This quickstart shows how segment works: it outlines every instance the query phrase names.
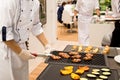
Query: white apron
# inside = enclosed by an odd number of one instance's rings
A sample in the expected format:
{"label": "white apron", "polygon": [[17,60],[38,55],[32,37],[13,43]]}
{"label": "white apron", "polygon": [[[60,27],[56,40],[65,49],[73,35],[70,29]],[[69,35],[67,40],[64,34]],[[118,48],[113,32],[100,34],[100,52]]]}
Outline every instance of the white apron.
{"label": "white apron", "polygon": [[0,23],[0,80],[30,80],[28,79],[29,75],[28,66],[28,61],[24,61],[15,53],[10,49],[4,43],[1,38],[3,37],[1,31],[2,33],[2,26],[5,26],[7,30],[6,36],[7,34],[6,40],[10,40],[13,39],[19,44],[22,49],[26,49],[25,41],[28,41],[29,37],[30,30],[35,36],[42,33],[43,31],[42,26],[41,28],[41,23],[39,21],[39,4],[38,0],[2,0],[4,1],[0,0],[3,2],[0,2],[0,4],[3,6],[0,6],[0,9],[4,9],[7,11],[5,12],[0,10],[1,11],[0,15],[1,15],[0,21],[3,21],[1,22]]}
{"label": "white apron", "polygon": [[79,43],[86,46],[89,45],[89,30],[88,29],[90,28],[88,28],[90,24],[92,18],[93,12],[95,9],[99,9],[99,5],[98,0],[89,0],[91,1],[85,0],[77,0],[77,3],[75,9],[76,10],[79,12],[78,17],[78,37]]}

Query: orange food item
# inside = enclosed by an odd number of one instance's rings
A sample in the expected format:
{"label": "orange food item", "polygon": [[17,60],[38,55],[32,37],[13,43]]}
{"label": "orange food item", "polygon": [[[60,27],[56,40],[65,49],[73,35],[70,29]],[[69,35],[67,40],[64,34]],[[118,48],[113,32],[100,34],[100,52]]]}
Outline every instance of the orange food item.
{"label": "orange food item", "polygon": [[75,80],[79,80],[80,78],[81,77],[77,74],[73,73],[71,73],[71,78]]}
{"label": "orange food item", "polygon": [[67,54],[68,53],[60,52],[59,55],[60,56],[64,58],[68,58],[67,59],[71,57]]}
{"label": "orange food item", "polygon": [[58,56],[52,54],[51,57],[52,59],[57,60],[62,59],[60,58],[62,57]]}

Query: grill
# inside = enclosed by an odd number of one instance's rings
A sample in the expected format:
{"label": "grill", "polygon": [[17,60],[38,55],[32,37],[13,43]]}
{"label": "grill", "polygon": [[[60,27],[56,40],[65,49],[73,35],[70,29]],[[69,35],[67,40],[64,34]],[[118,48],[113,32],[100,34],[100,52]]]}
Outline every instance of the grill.
{"label": "grill", "polygon": [[[68,75],[64,76],[60,74],[60,69],[61,69],[65,68],[63,67],[67,65],[54,65],[50,64],[45,68],[47,69],[43,69],[45,70],[38,76],[36,80],[72,80],[70,76],[71,75]],[[112,75],[108,76],[108,80],[119,80],[118,74],[117,70],[113,69],[110,69],[111,73],[111,74]],[[85,73],[79,76],[82,77],[86,77],[87,78],[86,74],[90,73],[92,69],[101,69],[102,67],[97,68],[99,67],[90,67],[90,70],[86,72],[83,72]],[[74,68],[73,72],[75,72],[78,66],[73,66]],[[88,78],[88,80],[94,80],[96,79]],[[100,73],[101,75],[101,72]]]}
{"label": "grill", "polygon": [[[76,65],[80,65],[78,64],[84,65],[97,66],[108,66],[106,58],[108,58],[106,56],[102,54],[98,54],[94,55],[92,60],[88,61],[83,60],[83,58],[85,55],[85,53],[79,53],[81,56],[81,61],[77,63],[75,63],[71,61],[72,59],[71,58],[65,59],[66,58],[62,58],[59,60],[54,60],[50,57],[49,57],[44,61],[47,63],[60,64],[67,64]],[[60,51],[54,51],[52,52],[51,53],[51,54],[58,55],[59,52],[62,52]],[[67,51],[66,53],[68,53]]]}
{"label": "grill", "polygon": [[[107,57],[114,58],[114,56],[118,55],[117,50],[115,47],[110,47],[110,51],[107,55],[106,53]],[[72,51],[72,49],[74,45],[67,45],[63,51],[68,52]],[[104,47],[98,47],[99,48],[98,54],[99,53],[100,53],[100,55]],[[75,50],[76,52],[78,50],[78,46],[76,45],[77,46]],[[88,46],[83,46],[83,50],[84,49]],[[97,48],[97,47],[93,47],[93,49],[96,48]]]}

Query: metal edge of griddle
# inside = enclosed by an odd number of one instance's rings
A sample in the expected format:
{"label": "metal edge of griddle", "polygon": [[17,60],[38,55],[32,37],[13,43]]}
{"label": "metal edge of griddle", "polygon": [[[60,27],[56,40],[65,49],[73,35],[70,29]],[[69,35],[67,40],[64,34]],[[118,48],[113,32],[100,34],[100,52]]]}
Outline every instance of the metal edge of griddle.
{"label": "metal edge of griddle", "polygon": [[111,49],[112,51],[112,48],[115,48],[113,50],[115,51],[115,55],[111,55],[110,56],[111,52],[107,54],[108,59],[109,58],[113,58],[117,55],[118,55],[117,49],[114,47],[111,47]]}
{"label": "metal edge of griddle", "polygon": [[[56,64],[61,65],[62,64],[75,65],[84,65],[82,66],[86,65],[94,67],[108,67],[109,65],[107,58],[107,55],[103,55],[105,60],[105,65],[101,66],[103,65],[93,65],[95,64],[92,65],[88,64],[84,64],[72,63],[63,63],[53,62],[49,62],[50,57],[47,57],[45,61],[43,62],[50,64]],[[63,50],[63,52],[64,52],[64,51]],[[101,55],[102,55],[102,54],[101,53]]]}

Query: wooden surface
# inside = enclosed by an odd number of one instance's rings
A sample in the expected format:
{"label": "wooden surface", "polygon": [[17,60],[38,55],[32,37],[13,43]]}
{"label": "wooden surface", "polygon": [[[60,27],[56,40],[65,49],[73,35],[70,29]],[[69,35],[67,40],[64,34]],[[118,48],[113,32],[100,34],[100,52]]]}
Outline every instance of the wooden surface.
{"label": "wooden surface", "polygon": [[29,75],[29,80],[36,80],[36,79],[40,74],[46,67],[48,64],[47,64],[43,62],[39,64]]}

